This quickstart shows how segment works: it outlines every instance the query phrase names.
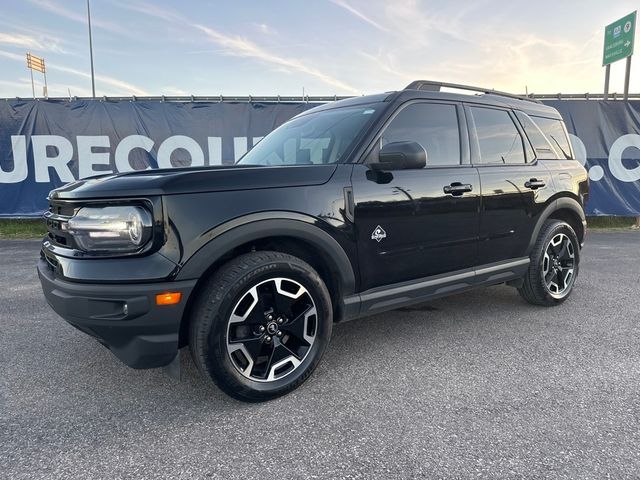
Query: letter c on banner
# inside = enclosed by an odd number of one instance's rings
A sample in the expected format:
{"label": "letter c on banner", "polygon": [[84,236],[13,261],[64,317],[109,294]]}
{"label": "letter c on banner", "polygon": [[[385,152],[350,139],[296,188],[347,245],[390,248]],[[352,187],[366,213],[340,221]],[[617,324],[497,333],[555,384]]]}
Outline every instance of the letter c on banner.
{"label": "letter c on banner", "polygon": [[[148,152],[150,152],[154,144],[153,140],[143,135],[131,135],[122,139],[116,148],[115,157],[115,161],[118,172],[127,172],[136,170],[131,165],[129,159],[129,154],[133,149],[140,148]],[[146,170],[151,168],[149,165]]]}
{"label": "letter c on banner", "polygon": [[628,134],[620,137],[612,144],[609,154],[609,167],[614,177],[623,182],[634,182],[640,180],[640,164],[634,168],[627,168],[622,161],[622,153],[628,148],[633,148],[640,149],[640,135],[636,134]]}

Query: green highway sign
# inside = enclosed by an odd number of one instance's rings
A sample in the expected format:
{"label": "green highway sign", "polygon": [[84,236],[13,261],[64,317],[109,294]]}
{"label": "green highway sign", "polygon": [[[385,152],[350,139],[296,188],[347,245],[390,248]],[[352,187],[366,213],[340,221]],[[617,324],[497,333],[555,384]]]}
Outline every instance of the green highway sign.
{"label": "green highway sign", "polygon": [[630,14],[606,26],[605,30],[603,56],[603,66],[607,65],[630,56],[633,54],[635,33],[636,15],[636,10]]}

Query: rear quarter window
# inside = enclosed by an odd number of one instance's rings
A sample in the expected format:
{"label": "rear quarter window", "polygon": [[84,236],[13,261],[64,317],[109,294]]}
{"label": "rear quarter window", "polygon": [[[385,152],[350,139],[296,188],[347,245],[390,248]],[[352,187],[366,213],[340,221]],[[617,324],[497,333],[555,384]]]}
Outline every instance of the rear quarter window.
{"label": "rear quarter window", "polygon": [[557,158],[570,159],[572,158],[571,148],[564,124],[562,120],[546,118],[544,117],[531,116],[532,119],[544,134],[549,141],[552,147],[556,150]]}
{"label": "rear quarter window", "polygon": [[535,155],[537,159],[551,159],[564,158],[551,144],[542,131],[528,115],[520,111],[516,111],[515,114],[524,130],[535,151]]}

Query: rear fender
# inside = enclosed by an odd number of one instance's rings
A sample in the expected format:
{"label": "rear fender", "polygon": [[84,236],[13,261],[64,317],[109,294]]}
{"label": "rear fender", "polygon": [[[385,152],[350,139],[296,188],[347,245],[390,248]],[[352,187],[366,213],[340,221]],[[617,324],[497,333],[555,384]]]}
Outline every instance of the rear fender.
{"label": "rear fender", "polygon": [[534,247],[542,227],[547,220],[553,216],[553,214],[561,210],[568,210],[577,217],[582,225],[582,232],[576,232],[579,238],[579,241],[582,247],[587,224],[586,217],[583,208],[577,200],[569,197],[560,197],[550,203],[540,215],[532,234],[530,242],[528,246],[526,254],[530,255]]}

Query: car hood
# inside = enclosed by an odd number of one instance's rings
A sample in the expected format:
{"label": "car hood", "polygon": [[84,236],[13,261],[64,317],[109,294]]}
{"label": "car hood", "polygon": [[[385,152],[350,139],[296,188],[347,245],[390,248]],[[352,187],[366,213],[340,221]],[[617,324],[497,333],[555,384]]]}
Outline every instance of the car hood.
{"label": "car hood", "polygon": [[325,183],[329,180],[336,169],[336,165],[326,165],[260,166],[229,166],[163,169],[149,170],[98,176],[74,182],[54,190],[50,194],[51,199],[70,200],[148,196],[253,189],[276,188],[317,185]]}

